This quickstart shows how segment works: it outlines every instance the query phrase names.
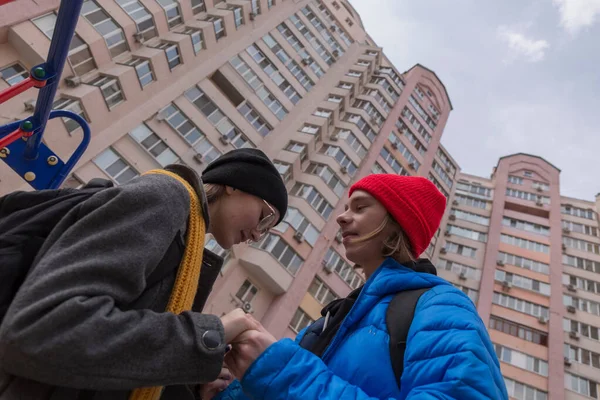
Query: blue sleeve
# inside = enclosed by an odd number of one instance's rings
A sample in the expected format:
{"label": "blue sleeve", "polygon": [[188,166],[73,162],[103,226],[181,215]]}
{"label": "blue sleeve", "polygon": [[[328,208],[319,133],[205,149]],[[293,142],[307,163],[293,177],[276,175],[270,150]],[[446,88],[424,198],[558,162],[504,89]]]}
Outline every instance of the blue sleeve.
{"label": "blue sleeve", "polygon": [[240,382],[238,380],[234,380],[224,391],[218,394],[212,400],[250,400],[244,393],[241,386]]}
{"label": "blue sleeve", "polygon": [[401,383],[401,397],[407,400],[448,399],[474,400],[483,398],[505,400],[508,396],[497,358],[489,335],[472,302],[467,296],[453,288],[437,288],[425,294],[417,307],[407,341],[404,370]]}
{"label": "blue sleeve", "polygon": [[375,400],[358,387],[352,385],[334,374],[323,362],[319,357],[301,347],[291,339],[283,339],[270,346],[249,368],[241,382],[245,392],[254,400],[328,400],[350,399],[357,400]]}

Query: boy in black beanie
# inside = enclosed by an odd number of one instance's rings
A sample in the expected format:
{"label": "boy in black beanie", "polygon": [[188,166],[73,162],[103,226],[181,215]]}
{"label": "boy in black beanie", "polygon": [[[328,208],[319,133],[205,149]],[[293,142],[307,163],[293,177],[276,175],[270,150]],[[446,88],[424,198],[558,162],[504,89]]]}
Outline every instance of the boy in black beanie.
{"label": "boy in black beanie", "polygon": [[[184,179],[192,188],[190,193],[178,180],[166,175],[143,175],[121,186],[102,189],[75,206],[50,230],[27,275],[10,304],[0,327],[0,399],[127,399],[131,390],[142,387],[166,386],[161,399],[194,399],[194,385],[214,381],[221,371],[226,344],[244,330],[255,328],[255,322],[239,309],[221,318],[201,312],[223,263],[221,258],[205,249],[196,295],[191,310],[177,314],[165,312],[184,252],[191,196],[200,199],[205,228],[223,248],[244,241],[258,239],[284,218],[287,208],[287,192],[283,181],[274,165],[262,151],[254,149],[238,149],[224,155],[206,167],[203,183],[195,171],[185,165],[170,165],[166,170]],[[2,206],[12,208],[10,194],[3,199]],[[0,265],[5,266],[5,253],[0,252]],[[0,232],[6,221],[0,211]]]}

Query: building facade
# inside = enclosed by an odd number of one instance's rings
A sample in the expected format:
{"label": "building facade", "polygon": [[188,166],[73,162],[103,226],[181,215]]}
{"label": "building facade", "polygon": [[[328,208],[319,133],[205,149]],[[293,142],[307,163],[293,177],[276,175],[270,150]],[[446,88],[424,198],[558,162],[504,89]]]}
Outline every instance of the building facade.
{"label": "building facade", "polygon": [[[290,208],[283,222],[258,243],[225,251],[209,238],[206,245],[228,259],[204,310],[217,315],[242,306],[278,337],[290,337],[319,317],[322,306],[362,285],[364,278],[345,258],[335,218],[341,211],[348,187],[363,175],[383,172],[428,177],[448,199],[447,212],[425,255],[433,259],[440,275],[460,288],[475,302],[495,344],[511,396],[517,399],[571,399],[598,398],[600,306],[600,262],[597,212],[600,198],[595,203],[560,197],[559,170],[541,158],[520,154],[502,158],[490,179],[466,175],[440,142],[452,105],[443,84],[434,72],[419,64],[400,74],[368,35],[352,5],[342,0],[85,0],[54,106],[76,112],[89,121],[93,136],[91,145],[64,186],[77,187],[97,176],[122,184],[150,169],[181,161],[200,172],[210,161],[233,148],[252,147],[263,149],[275,162],[290,191]],[[25,78],[31,67],[45,61],[56,20],[57,0],[23,0],[5,5],[0,11],[0,90]],[[66,158],[80,142],[81,130],[70,121],[52,120],[46,129],[45,143]],[[37,92],[32,88],[1,106],[0,124],[27,117],[34,109]],[[28,186],[2,163],[0,167],[0,195]]]}

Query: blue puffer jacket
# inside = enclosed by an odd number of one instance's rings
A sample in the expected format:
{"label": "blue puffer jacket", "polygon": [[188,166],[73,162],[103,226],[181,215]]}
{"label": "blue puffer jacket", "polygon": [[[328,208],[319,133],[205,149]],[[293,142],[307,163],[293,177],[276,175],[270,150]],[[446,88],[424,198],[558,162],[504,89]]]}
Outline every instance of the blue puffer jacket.
{"label": "blue puffer jacket", "polygon": [[[416,272],[388,258],[367,281],[357,300],[321,359],[298,345],[302,332],[295,341],[283,339],[270,346],[250,367],[240,383],[236,381],[217,398],[221,400],[240,400],[246,398],[242,390],[253,400],[292,399],[296,400],[351,399],[408,399],[412,400],[443,399],[469,400],[474,399],[507,400],[508,396],[495,352],[488,334],[471,300],[463,293],[444,280],[434,275]],[[419,298],[408,337],[400,391],[396,382],[390,359],[388,330],[385,321],[387,307],[396,292],[421,288],[431,288]]]}

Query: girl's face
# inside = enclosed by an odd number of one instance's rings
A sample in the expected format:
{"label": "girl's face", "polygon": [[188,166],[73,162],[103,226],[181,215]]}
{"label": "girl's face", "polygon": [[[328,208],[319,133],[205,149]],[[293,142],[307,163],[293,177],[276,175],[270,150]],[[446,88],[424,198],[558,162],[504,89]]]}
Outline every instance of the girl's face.
{"label": "girl's face", "polygon": [[337,221],[341,228],[342,236],[347,258],[365,269],[365,273],[368,273],[367,269],[377,268],[384,260],[382,253],[383,245],[384,240],[392,233],[389,224],[378,234],[366,241],[358,241],[358,239],[367,236],[378,229],[387,217],[388,213],[386,209],[372,196],[364,191],[357,190],[353,193],[345,207],[345,211],[337,217]]}
{"label": "girl's face", "polygon": [[233,245],[248,241],[258,241],[264,233],[274,226],[279,219],[279,212],[265,201],[255,196],[227,186],[225,192],[221,198],[211,205],[211,220],[210,222],[211,232],[218,244],[225,249],[230,249]]}

